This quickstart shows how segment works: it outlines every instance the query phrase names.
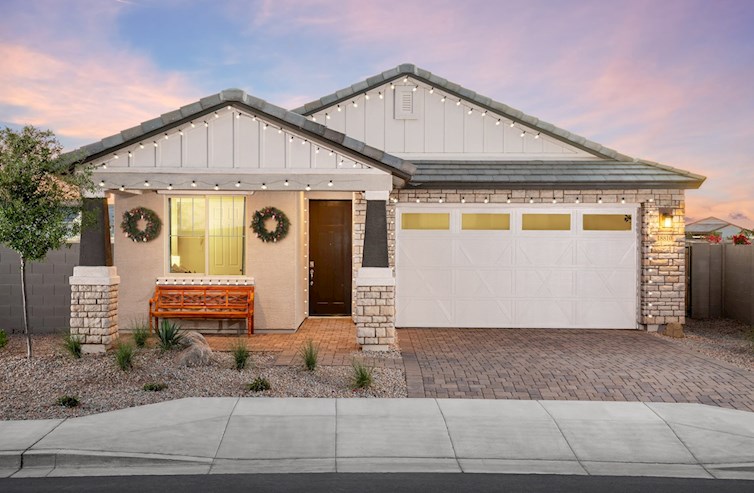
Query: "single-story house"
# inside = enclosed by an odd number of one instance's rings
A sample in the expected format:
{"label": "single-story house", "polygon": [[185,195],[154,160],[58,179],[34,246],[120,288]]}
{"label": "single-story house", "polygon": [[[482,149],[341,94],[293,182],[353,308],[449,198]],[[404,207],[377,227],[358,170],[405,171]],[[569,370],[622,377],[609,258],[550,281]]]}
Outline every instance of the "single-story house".
{"label": "single-story house", "polygon": [[[406,63],[291,111],[271,104],[236,89],[225,90],[82,148],[102,193],[114,195],[116,226],[113,267],[78,272],[72,279],[73,287],[97,285],[99,275],[113,307],[101,313],[104,327],[147,318],[148,302],[157,285],[256,285],[254,326],[257,331],[293,331],[309,316],[353,315],[359,343],[366,349],[382,349],[394,341],[395,327],[576,328],[657,329],[666,323],[684,321],[684,189],[698,188],[706,178],[683,170],[626,156]],[[162,231],[149,241],[133,241],[120,228],[121,217],[136,208],[150,208],[163,223]],[[269,219],[271,208],[284,214],[290,224],[286,236],[274,235],[279,221],[268,220],[255,234],[250,227],[257,210]],[[201,321],[204,330],[234,329],[240,321]],[[80,319],[93,316],[72,305],[72,328],[87,326]],[[98,341],[109,344],[112,328]]]}
{"label": "single-story house", "polygon": [[728,240],[733,236],[740,234],[745,231],[745,228],[736,225],[724,220],[714,217],[710,217],[687,224],[685,230],[687,240],[692,240],[705,241],[708,236],[714,234],[720,235],[723,241]]}

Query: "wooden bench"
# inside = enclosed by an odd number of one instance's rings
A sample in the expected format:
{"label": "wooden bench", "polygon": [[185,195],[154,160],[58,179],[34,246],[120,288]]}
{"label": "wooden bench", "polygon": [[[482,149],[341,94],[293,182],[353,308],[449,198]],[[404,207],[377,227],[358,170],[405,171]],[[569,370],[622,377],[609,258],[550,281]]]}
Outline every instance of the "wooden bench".
{"label": "wooden bench", "polygon": [[158,285],[154,295],[149,302],[149,309],[150,331],[157,329],[159,318],[190,318],[213,319],[247,319],[247,335],[253,335],[254,291],[254,286],[240,286]]}

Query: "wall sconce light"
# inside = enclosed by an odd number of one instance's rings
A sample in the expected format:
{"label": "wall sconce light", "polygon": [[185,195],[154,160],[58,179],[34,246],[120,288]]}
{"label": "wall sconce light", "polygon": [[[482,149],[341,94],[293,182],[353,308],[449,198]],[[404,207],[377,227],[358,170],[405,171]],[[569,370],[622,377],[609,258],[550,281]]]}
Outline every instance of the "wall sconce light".
{"label": "wall sconce light", "polygon": [[673,225],[673,208],[659,208],[659,221],[661,229],[672,229]]}

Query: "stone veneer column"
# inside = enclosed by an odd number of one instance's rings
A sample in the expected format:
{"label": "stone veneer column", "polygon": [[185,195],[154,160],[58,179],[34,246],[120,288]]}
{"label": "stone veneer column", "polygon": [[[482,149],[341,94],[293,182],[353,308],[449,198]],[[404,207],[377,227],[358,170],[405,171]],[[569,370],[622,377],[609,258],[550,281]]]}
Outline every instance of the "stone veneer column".
{"label": "stone veneer column", "polygon": [[83,344],[81,349],[86,353],[98,353],[105,352],[118,338],[117,308],[120,279],[116,272],[116,268],[111,266],[77,266],[69,280],[71,287],[71,307],[70,332],[72,336],[79,337]]}
{"label": "stone veneer column", "polygon": [[386,208],[389,192],[377,192],[367,191],[365,197],[367,202],[366,210],[362,266],[359,270],[356,282],[355,319],[357,330],[357,341],[365,351],[387,351],[390,345],[395,343],[395,332],[394,319],[395,281],[392,270],[389,266],[388,253]]}

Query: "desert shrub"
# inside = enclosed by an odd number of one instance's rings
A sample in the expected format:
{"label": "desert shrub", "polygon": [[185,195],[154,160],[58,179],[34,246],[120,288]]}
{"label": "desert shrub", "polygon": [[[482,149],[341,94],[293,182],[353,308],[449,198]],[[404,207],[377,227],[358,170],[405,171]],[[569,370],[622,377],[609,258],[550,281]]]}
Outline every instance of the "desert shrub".
{"label": "desert shrub", "polygon": [[313,372],[316,368],[318,360],[318,354],[319,350],[317,346],[315,346],[313,342],[310,338],[301,346],[298,352],[301,358],[306,369]]}
{"label": "desert shrub", "polygon": [[260,391],[270,390],[271,386],[269,382],[266,378],[262,377],[256,377],[251,383],[247,384],[247,390],[255,392],[262,392]]}
{"label": "desert shrub", "polygon": [[75,396],[66,395],[59,397],[56,401],[56,405],[70,408],[77,407],[80,403],[79,399]]}
{"label": "desert shrub", "polygon": [[354,360],[352,363],[352,387],[355,389],[365,389],[371,386],[373,382],[373,368],[366,366],[360,361]]}
{"label": "desert shrub", "polygon": [[156,383],[153,382],[144,384],[143,389],[144,391],[157,392],[161,391],[167,388],[167,384],[160,382]]}
{"label": "desert shrub", "polygon": [[6,332],[4,330],[0,329],[0,349],[1,349],[7,345],[8,339]]}
{"label": "desert shrub", "polygon": [[69,354],[75,358],[81,358],[82,354],[82,341],[80,337],[76,335],[66,334],[63,340],[64,347]]}
{"label": "desert shrub", "polygon": [[137,347],[141,348],[145,347],[150,334],[149,328],[143,323],[138,323],[132,330],[134,341]]}
{"label": "desert shrub", "polygon": [[157,336],[160,348],[164,351],[169,350],[181,344],[184,336],[180,332],[180,325],[176,323],[167,320],[163,320],[157,330]]}
{"label": "desert shrub", "polygon": [[121,370],[126,371],[133,367],[133,358],[134,348],[130,344],[124,343],[118,343],[115,348],[115,354],[116,362],[118,366]]}
{"label": "desert shrub", "polygon": [[232,348],[232,352],[236,369],[240,371],[246,367],[250,354],[245,344],[242,340],[238,340]]}

